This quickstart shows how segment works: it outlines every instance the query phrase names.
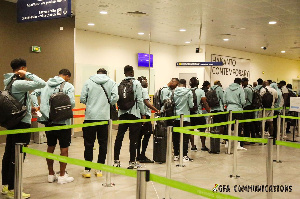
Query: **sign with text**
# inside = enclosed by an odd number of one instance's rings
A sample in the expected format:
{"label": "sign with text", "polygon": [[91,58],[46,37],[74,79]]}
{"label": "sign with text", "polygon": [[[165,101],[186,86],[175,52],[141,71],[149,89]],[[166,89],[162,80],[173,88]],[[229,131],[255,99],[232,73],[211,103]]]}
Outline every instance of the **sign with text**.
{"label": "sign with text", "polygon": [[224,64],[221,62],[176,62],[176,66],[221,66]]}
{"label": "sign with text", "polygon": [[235,78],[241,78],[246,77],[250,80],[250,60],[246,59],[232,57],[219,55],[212,54],[211,57],[211,61],[214,62],[222,62],[224,66],[212,66],[211,69],[211,81],[212,83],[217,80],[221,81],[222,84],[224,89],[228,87],[233,82]]}
{"label": "sign with text", "polygon": [[70,17],[71,15],[71,0],[18,0],[17,3],[17,20],[19,23],[36,21],[54,19],[59,18]]}
{"label": "sign with text", "polygon": [[300,112],[300,97],[290,97],[290,111],[293,111]]}

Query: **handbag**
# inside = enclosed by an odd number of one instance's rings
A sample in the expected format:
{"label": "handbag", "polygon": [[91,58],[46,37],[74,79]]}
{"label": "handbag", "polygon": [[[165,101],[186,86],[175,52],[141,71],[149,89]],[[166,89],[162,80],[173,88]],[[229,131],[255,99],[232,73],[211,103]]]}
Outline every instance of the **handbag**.
{"label": "handbag", "polygon": [[118,120],[118,112],[115,105],[111,105],[110,102],[108,95],[105,89],[101,83],[100,85],[104,91],[107,98],[108,102],[110,106],[110,119],[114,120]]}

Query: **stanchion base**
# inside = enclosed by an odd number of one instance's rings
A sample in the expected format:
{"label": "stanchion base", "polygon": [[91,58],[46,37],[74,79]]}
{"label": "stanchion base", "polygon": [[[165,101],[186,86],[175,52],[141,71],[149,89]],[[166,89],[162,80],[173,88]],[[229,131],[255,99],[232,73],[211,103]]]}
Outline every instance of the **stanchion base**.
{"label": "stanchion base", "polygon": [[237,175],[230,175],[230,178],[239,178],[241,176]]}
{"label": "stanchion base", "polygon": [[282,162],[281,160],[277,161],[278,160],[273,160],[273,162],[279,163],[283,163]]}
{"label": "stanchion base", "polygon": [[186,167],[186,165],[182,165],[178,164],[178,165],[175,166],[177,167]]}
{"label": "stanchion base", "polygon": [[102,186],[107,187],[114,187],[116,185],[114,183],[106,184],[108,183],[103,183]]}
{"label": "stanchion base", "polygon": [[233,153],[224,152],[226,153],[224,154],[232,155]]}

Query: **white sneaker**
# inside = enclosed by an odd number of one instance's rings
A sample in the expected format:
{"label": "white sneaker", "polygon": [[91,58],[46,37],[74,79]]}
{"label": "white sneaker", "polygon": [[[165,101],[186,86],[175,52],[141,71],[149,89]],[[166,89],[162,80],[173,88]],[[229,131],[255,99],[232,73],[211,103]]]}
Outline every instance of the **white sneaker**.
{"label": "white sneaker", "polygon": [[183,162],[189,162],[189,161],[193,162],[193,159],[189,158],[188,156],[184,156],[183,158]]}
{"label": "white sneaker", "polygon": [[57,175],[55,174],[53,175],[48,175],[48,182],[51,183],[55,182],[57,179]]}
{"label": "white sneaker", "polygon": [[69,183],[74,181],[74,178],[73,177],[69,177],[67,173],[66,172],[64,176],[59,176],[58,179],[57,183],[60,184],[64,184]]}
{"label": "white sneaker", "polygon": [[179,156],[174,156],[174,161],[178,161],[179,160]]}
{"label": "white sneaker", "polygon": [[246,148],[239,146],[238,145],[237,150],[248,150]]}

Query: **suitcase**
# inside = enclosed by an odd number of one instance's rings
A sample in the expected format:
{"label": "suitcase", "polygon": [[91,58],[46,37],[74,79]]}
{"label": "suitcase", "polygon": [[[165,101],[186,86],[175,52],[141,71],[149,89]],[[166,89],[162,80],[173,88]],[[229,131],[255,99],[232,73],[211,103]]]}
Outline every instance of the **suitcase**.
{"label": "suitcase", "polygon": [[165,121],[157,121],[156,125],[155,126],[153,140],[153,160],[156,162],[161,163],[165,163],[166,161],[167,140],[167,129]]}
{"label": "suitcase", "polygon": [[[220,152],[220,138],[210,138],[210,149],[209,153],[219,154]],[[214,127],[213,129],[212,127],[211,133],[214,134],[220,134],[220,132],[219,127]]]}

